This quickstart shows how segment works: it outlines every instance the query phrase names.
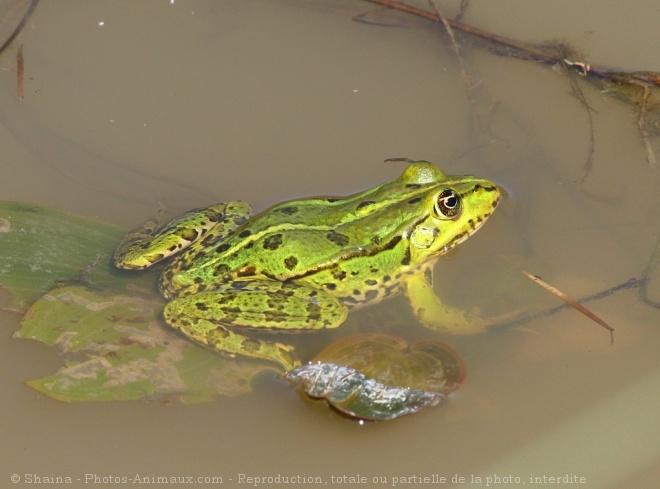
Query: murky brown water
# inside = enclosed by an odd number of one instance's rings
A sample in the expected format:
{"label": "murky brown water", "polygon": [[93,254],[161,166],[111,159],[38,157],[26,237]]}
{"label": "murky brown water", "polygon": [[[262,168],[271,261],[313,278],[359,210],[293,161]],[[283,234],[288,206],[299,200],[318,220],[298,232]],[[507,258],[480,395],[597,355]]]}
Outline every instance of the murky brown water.
{"label": "murky brown water", "polygon": [[[642,274],[660,230],[658,170],[648,167],[635,124],[636,114],[617,101],[581,85],[594,112],[595,164],[584,191],[574,186],[588,153],[589,123],[566,78],[548,68],[467,48],[463,50],[467,72],[487,90],[478,92],[481,113],[496,103],[488,137],[478,133],[455,59],[442,36],[423,23],[411,28],[388,28],[353,22],[350,17],[370,7],[362,1],[222,1],[98,2],[43,1],[21,37],[26,63],[25,100],[15,99],[15,75],[0,71],[1,198],[49,205],[129,226],[152,214],[161,201],[175,212],[216,201],[244,198],[259,210],[281,200],[305,195],[350,193],[399,175],[402,165],[381,161],[394,156],[429,159],[450,173],[473,173],[501,183],[511,194],[486,227],[437,269],[437,293],[455,303],[495,314],[525,306],[553,306],[557,301],[519,275],[527,269],[575,296],[587,295]],[[515,477],[584,476],[585,484],[537,484],[532,487],[657,488],[659,460],[660,312],[640,302],[635,290],[621,292],[589,306],[617,329],[613,346],[605,330],[569,311],[504,332],[448,339],[463,356],[470,372],[463,388],[445,405],[390,423],[360,425],[303,402],[286,384],[262,381],[252,395],[202,405],[165,407],[140,403],[66,404],[47,399],[21,383],[48,374],[60,364],[53,350],[38,344],[8,339],[18,319],[3,313],[1,424],[3,451],[0,485],[6,486],[12,473],[22,478],[66,476],[82,487],[88,474],[104,477],[169,476],[222,477],[226,487],[242,486],[239,476],[318,476],[333,487],[333,477],[365,477],[370,487],[392,486],[396,477],[410,477],[408,487],[520,487]],[[593,63],[659,71],[660,15],[655,1],[508,2],[473,2],[464,21],[530,43],[560,39],[573,45]],[[13,67],[13,48],[0,59],[2,67]],[[464,483],[452,484],[452,476],[465,477]]]}

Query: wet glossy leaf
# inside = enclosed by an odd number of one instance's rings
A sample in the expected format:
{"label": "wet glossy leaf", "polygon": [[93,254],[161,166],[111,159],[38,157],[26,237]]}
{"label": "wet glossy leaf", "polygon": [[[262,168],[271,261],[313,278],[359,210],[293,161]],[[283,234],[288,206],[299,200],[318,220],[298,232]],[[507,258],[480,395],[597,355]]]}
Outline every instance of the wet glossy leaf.
{"label": "wet glossy leaf", "polygon": [[216,395],[236,396],[248,392],[253,376],[265,370],[272,370],[269,366],[239,362],[225,358],[191,343],[160,323],[158,318],[163,305],[162,301],[137,294],[123,294],[115,292],[93,292],[82,286],[56,288],[34,304],[22,320],[22,328],[14,334],[14,338],[33,339],[54,347],[65,360],[65,366],[51,376],[28,382],[30,386],[51,397],[66,401],[109,400],[164,400],[179,399],[185,402],[199,402],[211,400]]}
{"label": "wet glossy leaf", "polygon": [[289,381],[300,384],[307,395],[313,398],[325,399],[332,406],[341,412],[355,418],[371,420],[388,420],[416,412],[425,407],[436,405],[444,396],[437,392],[417,390],[384,385],[352,368],[334,364],[324,363],[312,363],[297,368],[288,372],[285,376]]}
{"label": "wet glossy leaf", "polygon": [[329,346],[316,356],[311,363],[288,372],[285,377],[293,383],[300,384],[307,395],[313,398],[326,400],[332,407],[349,416],[361,419],[376,420],[388,420],[416,412],[425,407],[435,405],[448,394],[459,388],[465,377],[464,365],[459,356],[440,340],[419,341],[409,345],[407,341],[395,336],[379,334],[364,334],[343,339]]}
{"label": "wet glossy leaf", "polygon": [[37,299],[62,282],[78,282],[88,274],[96,287],[122,289],[139,286],[152,290],[155,274],[118,274],[110,261],[115,248],[124,233],[121,229],[95,220],[34,205],[12,202],[0,202],[0,285],[11,292],[11,300],[3,309],[22,313]]}

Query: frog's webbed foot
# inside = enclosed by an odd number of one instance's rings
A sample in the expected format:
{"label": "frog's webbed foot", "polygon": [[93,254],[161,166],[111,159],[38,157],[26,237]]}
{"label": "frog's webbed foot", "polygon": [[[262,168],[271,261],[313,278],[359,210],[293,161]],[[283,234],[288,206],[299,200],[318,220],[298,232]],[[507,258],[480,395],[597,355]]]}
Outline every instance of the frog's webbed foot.
{"label": "frog's webbed foot", "polygon": [[251,208],[247,203],[236,201],[229,202],[192,210],[167,222],[163,222],[163,217],[166,211],[161,208],[156,217],[149,219],[132,230],[126,235],[116,249],[114,257],[116,266],[125,269],[143,269],[151,266],[185,249],[202,238],[211,236],[214,241],[220,240],[249,218],[251,214]]}

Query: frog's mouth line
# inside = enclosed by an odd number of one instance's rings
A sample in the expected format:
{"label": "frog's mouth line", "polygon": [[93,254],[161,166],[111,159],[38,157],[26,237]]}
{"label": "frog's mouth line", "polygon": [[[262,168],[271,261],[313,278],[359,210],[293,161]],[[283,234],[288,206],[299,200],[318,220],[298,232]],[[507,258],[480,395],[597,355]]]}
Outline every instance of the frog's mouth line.
{"label": "frog's mouth line", "polygon": [[[450,251],[458,245],[465,241],[474,234],[484,225],[487,220],[492,214],[492,212],[487,212],[476,221],[472,219],[469,220],[470,229],[461,233],[454,237],[451,241],[441,248],[440,254],[446,253]],[[499,199],[493,202],[493,209],[497,206]]]}

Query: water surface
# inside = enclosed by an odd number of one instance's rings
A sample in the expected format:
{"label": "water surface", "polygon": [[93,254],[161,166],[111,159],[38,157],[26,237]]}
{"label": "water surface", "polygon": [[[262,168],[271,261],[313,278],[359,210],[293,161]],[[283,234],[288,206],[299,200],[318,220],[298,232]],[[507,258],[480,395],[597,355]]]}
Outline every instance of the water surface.
{"label": "water surface", "polygon": [[[398,176],[403,165],[382,161],[397,156],[431,160],[450,173],[470,173],[491,178],[511,194],[484,229],[438,266],[436,291],[449,302],[491,314],[554,306],[558,301],[520,276],[527,269],[575,296],[589,295],[642,274],[659,233],[658,169],[648,166],[635,123],[635,111],[581,83],[593,112],[594,166],[582,189],[575,184],[589,151],[590,124],[566,77],[544,66],[503,58],[472,47],[462,49],[466,71],[478,85],[476,110],[489,132],[480,131],[454,56],[442,32],[417,20],[408,27],[383,27],[354,22],[351,17],[373,7],[358,1],[257,1],[87,2],[43,1],[20,38],[26,62],[25,99],[16,100],[14,74],[0,72],[1,198],[57,207],[128,227],[151,215],[161,202],[176,212],[218,201],[243,198],[260,211],[281,200],[307,195],[351,193]],[[260,381],[251,395],[194,406],[133,403],[63,404],[32,391],[21,382],[48,374],[60,364],[53,349],[9,338],[18,318],[3,313],[2,481],[12,474],[73,477],[75,487],[84,485],[86,474],[104,477],[167,476],[222,477],[226,487],[242,487],[240,475],[321,477],[332,486],[333,477],[366,477],[371,486],[393,486],[394,477],[407,478],[408,487],[447,486],[465,477],[456,487],[486,487],[486,481],[517,488],[516,477],[584,476],[585,484],[538,484],[533,487],[649,488],[658,483],[659,312],[642,303],[631,289],[591,304],[592,309],[616,328],[614,345],[605,331],[575,312],[565,312],[503,332],[447,339],[464,357],[469,375],[462,389],[446,404],[395,422],[360,425],[302,401],[289,386],[273,378]],[[559,40],[572,44],[593,63],[658,71],[659,13],[655,1],[534,3],[509,0],[497,2],[472,2],[464,21],[531,44]],[[356,318],[359,327],[399,327],[385,323],[394,307],[414,334],[419,327],[401,300]],[[2,55],[3,67],[13,67],[15,47]]]}

